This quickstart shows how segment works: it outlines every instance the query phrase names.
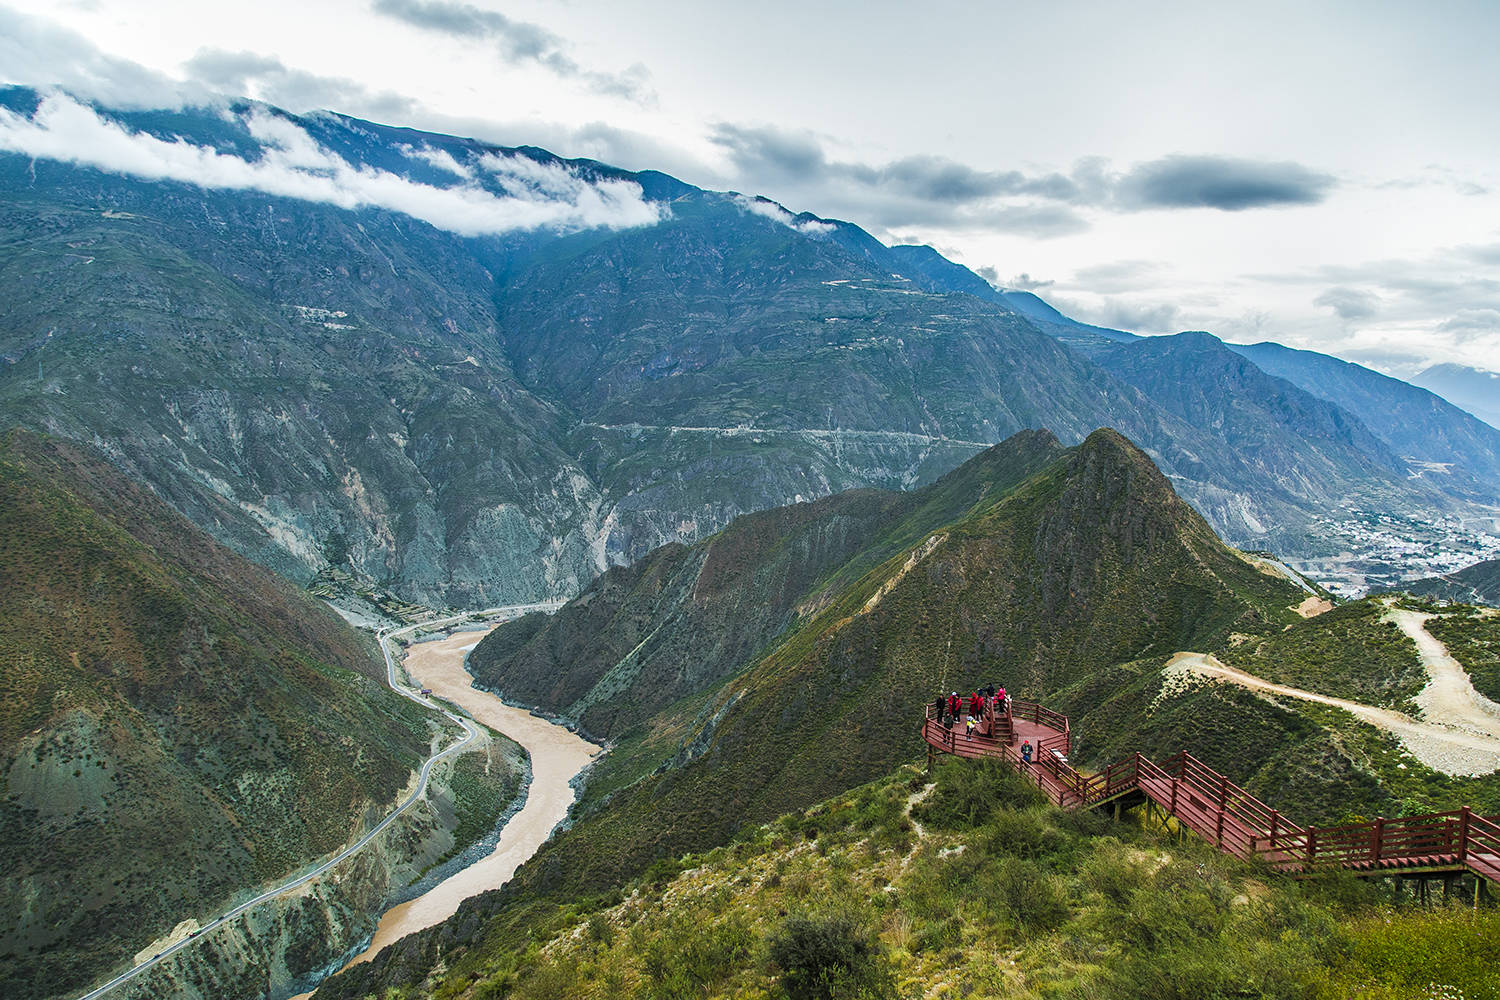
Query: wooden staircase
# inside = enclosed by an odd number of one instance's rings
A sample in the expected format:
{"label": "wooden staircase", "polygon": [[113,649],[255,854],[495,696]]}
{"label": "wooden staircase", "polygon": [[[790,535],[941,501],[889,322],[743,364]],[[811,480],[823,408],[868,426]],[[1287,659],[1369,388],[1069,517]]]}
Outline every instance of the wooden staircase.
{"label": "wooden staircase", "polygon": [[[922,736],[934,749],[968,758],[995,758],[1005,762],[1063,808],[1092,808],[1148,802],[1223,852],[1245,859],[1259,858],[1278,870],[1300,874],[1340,868],[1359,876],[1426,876],[1470,871],[1483,880],[1500,884],[1500,817],[1483,817],[1468,809],[1329,827],[1303,828],[1184,751],[1158,764],[1137,753],[1093,775],[1082,774],[1067,762],[1072,734],[1066,717],[1031,703],[1013,702],[1008,737],[964,734],[945,728],[929,706]],[[1022,736],[1033,746],[1032,758],[1027,761],[1016,744]]]}

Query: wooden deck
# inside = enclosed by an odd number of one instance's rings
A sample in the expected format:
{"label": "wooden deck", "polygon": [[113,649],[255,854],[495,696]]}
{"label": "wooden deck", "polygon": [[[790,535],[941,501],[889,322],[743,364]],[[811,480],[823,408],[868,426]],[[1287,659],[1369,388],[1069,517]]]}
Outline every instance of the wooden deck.
{"label": "wooden deck", "polygon": [[[1085,776],[1067,761],[1073,740],[1068,718],[1034,703],[1014,701],[1004,719],[988,714],[974,735],[968,735],[962,722],[947,726],[935,716],[934,706],[927,706],[921,736],[935,750],[967,758],[1001,759],[1064,808],[1097,808],[1110,803],[1148,802],[1224,852],[1245,859],[1257,858],[1277,869],[1303,875],[1336,867],[1360,876],[1395,875],[1426,878],[1468,871],[1483,880],[1500,884],[1500,817],[1482,817],[1469,809],[1322,828],[1303,828],[1184,751],[1157,765],[1137,753],[1097,773]],[[1035,752],[1027,762],[1019,750],[1029,740]]]}

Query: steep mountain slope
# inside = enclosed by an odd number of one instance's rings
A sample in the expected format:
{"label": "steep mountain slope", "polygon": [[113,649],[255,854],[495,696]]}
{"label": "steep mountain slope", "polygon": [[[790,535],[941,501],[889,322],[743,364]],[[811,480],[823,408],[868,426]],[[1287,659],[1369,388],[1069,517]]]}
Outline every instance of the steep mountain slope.
{"label": "steep mountain slope", "polygon": [[[1177,474],[1196,481],[1195,502],[1219,523],[1232,523],[1238,514],[1242,527],[1232,537],[1256,539],[1277,550],[1300,528],[1295,511],[1312,499],[1327,509],[1351,497],[1363,497],[1378,508],[1403,509],[1415,503],[1440,509],[1450,502],[1432,484],[1407,480],[1406,464],[1356,417],[1282,379],[1271,377],[1208,333],[1193,332],[1101,347],[1093,355],[1099,362],[1193,427],[1212,428],[1224,447],[1195,455],[1196,463],[1172,462]],[[1246,497],[1220,494],[1216,504],[1214,483],[1253,479],[1269,491],[1259,507],[1246,503]],[[1311,543],[1305,539],[1288,547],[1305,551]],[[1276,512],[1269,524],[1258,515],[1265,511]]]}
{"label": "steep mountain slope", "polygon": [[1500,428],[1500,406],[1495,402],[1500,391],[1500,373],[1453,364],[1439,364],[1426,369],[1411,378],[1412,384],[1428,389],[1494,427]]}
{"label": "steep mountain slope", "polygon": [[1023,432],[982,453],[929,487],[906,494],[862,490],[738,518],[719,534],[690,548],[668,545],[629,567],[610,570],[556,615],[533,615],[495,631],[471,653],[468,666],[482,684],[499,688],[507,700],[546,706],[604,737],[617,737],[678,700],[713,687],[752,660],[768,642],[816,612],[864,572],[960,516],[986,497],[1005,492],[1055,459],[1063,449],[1047,432]]}
{"label": "steep mountain slope", "polygon": [[[1054,698],[1116,664],[1165,656],[1236,627],[1250,631],[1300,600],[1291,585],[1262,574],[1222,546],[1142,454],[1114,432],[1100,431],[1016,487],[975,495],[973,506],[858,577],[783,634],[769,652],[722,688],[710,689],[674,709],[687,728],[653,719],[643,740],[676,762],[656,778],[614,797],[579,830],[597,850],[570,863],[567,880],[608,882],[658,856],[725,837],[747,819],[766,818],[857,782],[911,757],[917,748],[912,713],[939,689],[997,681],[1022,695]],[[639,746],[630,743],[627,754],[600,764],[600,788],[613,786],[612,768],[642,768]],[[634,625],[642,632],[671,627],[671,614]],[[1067,697],[1066,707],[1090,707],[1091,692]]]}
{"label": "steep mountain slope", "polygon": [[1492,503],[1499,499],[1495,485],[1500,482],[1500,432],[1427,390],[1329,356],[1267,342],[1251,345],[1226,345],[1229,349],[1254,362],[1256,366],[1356,415],[1382,441],[1427,476],[1456,478],[1481,501]]}
{"label": "steep mountain slope", "polygon": [[4,649],[0,707],[0,873],[0,991],[7,996],[49,996],[77,989],[188,915],[203,918],[243,889],[279,876],[345,842],[366,810],[392,803],[428,746],[430,727],[422,712],[383,688],[383,664],[371,643],[282,579],[217,545],[109,465],[68,444],[13,431],[0,440],[0,646]]}
{"label": "steep mountain slope", "polygon": [[1500,559],[1481,562],[1457,571],[1440,576],[1409,582],[1401,588],[1415,595],[1465,603],[1477,603],[1500,607]]}

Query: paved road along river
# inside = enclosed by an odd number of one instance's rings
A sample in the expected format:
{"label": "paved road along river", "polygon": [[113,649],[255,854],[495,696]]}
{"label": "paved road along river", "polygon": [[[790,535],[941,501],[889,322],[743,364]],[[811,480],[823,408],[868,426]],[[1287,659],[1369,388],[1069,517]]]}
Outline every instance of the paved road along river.
{"label": "paved road along river", "polygon": [[439,923],[455,913],[462,899],[505,884],[520,865],[537,851],[567,812],[576,796],[570,782],[601,750],[569,730],[507,705],[494,695],[472,688],[472,678],[464,668],[464,657],[485,634],[478,631],[466,631],[411,646],[403,665],[413,681],[467,710],[475,719],[518,742],[530,755],[533,775],[524,807],[506,824],[497,847],[489,856],[460,871],[417,898],[392,908],[382,918],[369,948],[351,960],[350,965],[371,959],[384,947],[410,933]]}

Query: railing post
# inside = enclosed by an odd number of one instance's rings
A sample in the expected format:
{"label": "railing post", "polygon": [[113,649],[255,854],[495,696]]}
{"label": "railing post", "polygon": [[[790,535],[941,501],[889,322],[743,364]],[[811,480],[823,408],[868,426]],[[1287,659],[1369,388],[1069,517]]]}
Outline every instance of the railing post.
{"label": "railing post", "polygon": [[1461,809],[1458,853],[1458,862],[1467,863],[1468,843],[1470,829],[1471,807],[1466,805]]}
{"label": "railing post", "polygon": [[1307,831],[1307,868],[1313,867],[1316,853],[1316,828],[1309,828]]}
{"label": "railing post", "polygon": [[1174,818],[1177,814],[1177,807],[1178,789],[1181,779],[1175,776],[1172,778],[1170,811]]}
{"label": "railing post", "polygon": [[1277,830],[1279,819],[1279,812],[1273,809],[1271,815],[1270,832],[1268,846],[1268,853],[1274,854],[1276,850]]}
{"label": "railing post", "polygon": [[1376,820],[1374,826],[1373,860],[1378,862],[1381,858],[1383,849],[1383,838],[1385,822],[1385,817],[1379,816]]}

